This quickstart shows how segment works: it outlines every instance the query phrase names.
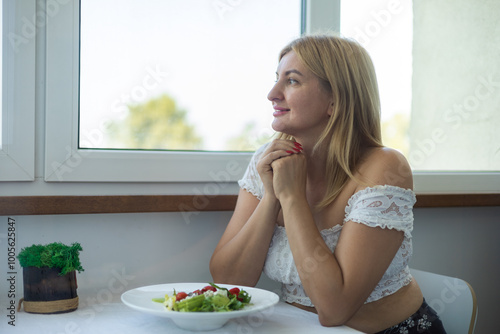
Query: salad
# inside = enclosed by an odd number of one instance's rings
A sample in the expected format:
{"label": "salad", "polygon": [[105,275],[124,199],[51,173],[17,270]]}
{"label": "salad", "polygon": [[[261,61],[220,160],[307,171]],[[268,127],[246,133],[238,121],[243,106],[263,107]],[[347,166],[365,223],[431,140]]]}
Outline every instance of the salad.
{"label": "salad", "polygon": [[200,289],[188,293],[184,292],[178,292],[174,291],[172,296],[166,294],[164,298],[153,298],[153,302],[163,303],[168,311],[189,312],[223,312],[239,310],[248,305],[250,305],[251,296],[245,291],[236,287],[229,289],[218,286],[212,283],[208,283],[211,284]]}

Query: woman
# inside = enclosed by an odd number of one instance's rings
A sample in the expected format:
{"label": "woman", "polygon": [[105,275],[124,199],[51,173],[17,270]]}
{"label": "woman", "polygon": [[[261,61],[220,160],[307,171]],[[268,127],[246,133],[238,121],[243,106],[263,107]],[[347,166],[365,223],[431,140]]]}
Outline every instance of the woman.
{"label": "woman", "polygon": [[267,96],[274,108],[273,129],[280,133],[280,137],[256,151],[244,176],[239,182],[241,188],[234,213],[211,259],[210,269],[215,282],[255,286],[263,270],[270,278],[282,283],[283,299],[293,305],[317,313],[321,324],[325,326],[345,325],[367,333],[397,333],[407,330],[411,333],[445,333],[434,311],[425,304],[421,291],[409,272],[408,263],[412,254],[411,233],[413,222],[412,208],[415,201],[411,170],[405,158],[396,151],[382,146],[380,129],[378,88],[372,62],[364,49],[353,41],[333,36],[305,36],[294,41],[281,51],[276,83]]}

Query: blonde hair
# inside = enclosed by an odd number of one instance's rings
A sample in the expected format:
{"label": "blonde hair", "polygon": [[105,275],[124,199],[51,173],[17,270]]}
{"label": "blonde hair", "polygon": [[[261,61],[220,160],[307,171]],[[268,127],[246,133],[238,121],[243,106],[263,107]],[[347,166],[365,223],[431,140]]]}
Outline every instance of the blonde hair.
{"label": "blonde hair", "polygon": [[[317,76],[324,87],[333,94],[333,111],[325,128],[314,147],[313,154],[321,149],[327,149],[326,168],[326,181],[327,187],[324,197],[316,208],[321,209],[333,202],[350,179],[356,180],[354,172],[361,156],[362,149],[368,147],[382,147],[380,120],[380,104],[378,88],[374,67],[370,57],[364,48],[355,41],[329,34],[303,36],[293,41],[281,51],[279,60],[290,51],[294,51],[308,69]],[[293,139],[290,135],[280,133],[279,138]]]}

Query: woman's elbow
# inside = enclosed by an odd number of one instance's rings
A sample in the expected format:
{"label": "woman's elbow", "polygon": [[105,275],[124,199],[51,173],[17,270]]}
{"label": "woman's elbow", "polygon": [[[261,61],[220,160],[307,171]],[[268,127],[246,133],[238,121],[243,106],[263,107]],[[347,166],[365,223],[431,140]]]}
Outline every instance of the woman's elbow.
{"label": "woman's elbow", "polygon": [[319,310],[317,309],[318,314],[318,318],[321,325],[325,327],[332,327],[345,325],[352,316],[352,315],[345,312],[345,311],[323,310]]}
{"label": "woman's elbow", "polygon": [[320,324],[325,327],[330,327],[341,326],[345,324],[347,322],[340,319],[334,319],[330,317],[326,316],[321,317],[323,316],[318,315]]}
{"label": "woman's elbow", "polygon": [[216,256],[217,255],[213,254],[209,262],[209,270],[214,282],[216,282],[223,283],[219,281],[220,279],[221,273],[220,275],[221,269],[219,263],[216,258]]}
{"label": "woman's elbow", "polygon": [[224,275],[224,269],[216,259],[215,260],[213,255],[209,263],[209,270],[214,282],[220,283],[224,283],[223,280],[224,282],[223,278],[227,275]]}
{"label": "woman's elbow", "polygon": [[211,260],[209,264],[209,269],[212,277],[215,283],[228,284],[240,285],[249,286],[255,286],[259,279],[260,275],[255,275],[247,273],[244,273],[244,271],[234,267],[227,266],[223,263]]}

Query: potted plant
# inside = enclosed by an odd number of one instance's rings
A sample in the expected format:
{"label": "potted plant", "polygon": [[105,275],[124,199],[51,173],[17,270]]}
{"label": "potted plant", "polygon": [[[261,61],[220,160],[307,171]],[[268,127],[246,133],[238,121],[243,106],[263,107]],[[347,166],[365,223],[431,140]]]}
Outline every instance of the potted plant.
{"label": "potted plant", "polygon": [[76,276],[76,271],[80,272],[84,270],[81,265],[79,257],[79,252],[83,250],[79,243],[73,243],[70,247],[59,242],[55,242],[47,245],[33,245],[29,247],[23,248],[17,257],[23,270],[23,275],[24,297],[20,301],[19,309],[24,302],[24,310],[29,313],[40,313],[47,314],[71,312],[78,308],[78,302]]}

